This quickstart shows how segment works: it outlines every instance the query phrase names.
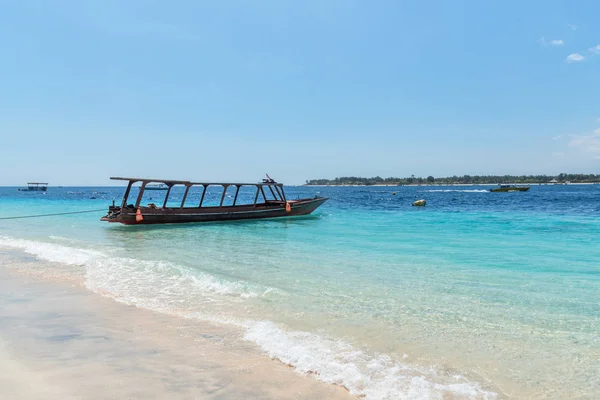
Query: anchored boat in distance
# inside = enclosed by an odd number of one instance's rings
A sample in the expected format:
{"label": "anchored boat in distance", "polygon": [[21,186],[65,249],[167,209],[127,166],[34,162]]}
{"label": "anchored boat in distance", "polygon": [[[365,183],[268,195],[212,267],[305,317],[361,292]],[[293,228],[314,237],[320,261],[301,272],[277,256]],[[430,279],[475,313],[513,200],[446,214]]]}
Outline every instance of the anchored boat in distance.
{"label": "anchored boat in distance", "polygon": [[42,192],[46,192],[47,190],[48,183],[38,182],[29,182],[27,183],[28,187],[25,189],[18,189],[18,191],[34,191],[38,192],[38,191]]}
{"label": "anchored boat in distance", "polygon": [[499,187],[491,189],[490,188],[490,192],[505,192],[524,191],[528,191],[531,187],[527,186],[507,185],[499,185]]}
{"label": "anchored boat in distance", "polygon": [[162,183],[163,184],[150,184],[146,185],[145,190],[168,190],[168,186],[166,184]]}
{"label": "anchored boat in distance", "polygon": [[[111,177],[112,180],[118,180],[129,181],[122,202],[120,206],[111,205],[107,214],[100,221],[117,222],[128,225],[203,222],[269,218],[308,215],[325,202],[328,198],[318,196],[294,200],[287,200],[284,190],[283,184],[276,182],[267,175],[267,179],[263,179],[263,183],[213,183],[154,179]],[[160,207],[152,203],[141,205],[143,197],[148,185],[153,183],[164,184],[167,188],[163,203]],[[204,205],[208,187],[223,187],[219,205]],[[245,204],[237,204],[238,196],[241,188],[246,186],[255,187],[254,202]],[[173,188],[178,186],[184,188],[182,200],[173,206],[166,206]],[[201,190],[200,201],[190,205],[187,200],[190,190],[195,187]],[[134,203],[128,203],[131,190],[135,183],[140,183],[139,191]],[[231,205],[224,205],[227,189],[234,186],[235,192]]]}

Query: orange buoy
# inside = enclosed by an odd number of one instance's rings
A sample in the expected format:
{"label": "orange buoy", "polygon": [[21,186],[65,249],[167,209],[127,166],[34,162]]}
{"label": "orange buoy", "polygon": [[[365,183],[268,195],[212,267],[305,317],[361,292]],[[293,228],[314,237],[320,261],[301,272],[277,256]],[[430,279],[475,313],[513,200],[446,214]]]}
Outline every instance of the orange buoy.
{"label": "orange buoy", "polygon": [[136,221],[139,222],[143,221],[143,217],[141,213],[141,210],[138,208],[136,212]]}
{"label": "orange buoy", "polygon": [[289,202],[286,202],[286,212],[289,212],[287,213],[291,212],[291,206]]}

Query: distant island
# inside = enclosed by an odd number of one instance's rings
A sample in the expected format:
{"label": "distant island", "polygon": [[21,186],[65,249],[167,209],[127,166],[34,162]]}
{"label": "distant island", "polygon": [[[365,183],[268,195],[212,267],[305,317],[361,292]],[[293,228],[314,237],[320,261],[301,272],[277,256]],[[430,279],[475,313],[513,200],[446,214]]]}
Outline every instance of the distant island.
{"label": "distant island", "polygon": [[341,177],[333,179],[314,179],[306,181],[306,185],[316,185],[320,186],[329,185],[333,186],[356,185],[366,186],[373,185],[414,185],[421,184],[438,185],[469,184],[473,185],[482,184],[554,184],[577,183],[600,183],[600,174],[568,174],[562,173],[556,176],[546,175],[505,175],[501,176],[487,175],[468,175],[436,178],[432,176],[424,177],[415,177],[413,174],[411,177],[401,178],[394,177],[382,178],[378,176],[369,178],[357,177]]}

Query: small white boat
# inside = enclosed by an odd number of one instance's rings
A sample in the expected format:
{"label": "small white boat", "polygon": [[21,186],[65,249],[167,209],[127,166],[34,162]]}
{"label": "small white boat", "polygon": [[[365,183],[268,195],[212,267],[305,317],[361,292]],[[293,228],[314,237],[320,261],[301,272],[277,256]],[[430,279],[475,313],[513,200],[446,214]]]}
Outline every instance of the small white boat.
{"label": "small white boat", "polygon": [[47,190],[48,183],[36,182],[28,182],[27,185],[28,185],[27,189],[17,189],[20,191],[31,191],[42,192],[46,192]]}
{"label": "small white boat", "polygon": [[146,185],[145,190],[168,190],[168,186],[166,184],[162,184],[150,184]]}

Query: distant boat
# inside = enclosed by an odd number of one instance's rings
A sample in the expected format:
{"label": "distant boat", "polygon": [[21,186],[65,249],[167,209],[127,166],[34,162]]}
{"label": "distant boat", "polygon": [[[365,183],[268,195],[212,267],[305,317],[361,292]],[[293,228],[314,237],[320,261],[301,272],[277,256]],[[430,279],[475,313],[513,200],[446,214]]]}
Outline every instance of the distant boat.
{"label": "distant boat", "polygon": [[499,187],[491,189],[490,188],[490,192],[511,192],[520,191],[525,192],[523,191],[528,191],[531,187],[527,186],[507,185],[499,185]]}
{"label": "distant boat", "polygon": [[37,191],[46,192],[47,190],[48,183],[34,182],[28,182],[27,185],[28,185],[27,189],[19,189],[19,191]]}
{"label": "distant boat", "polygon": [[145,190],[168,190],[168,186],[166,184],[162,184],[150,184],[146,185]]}

